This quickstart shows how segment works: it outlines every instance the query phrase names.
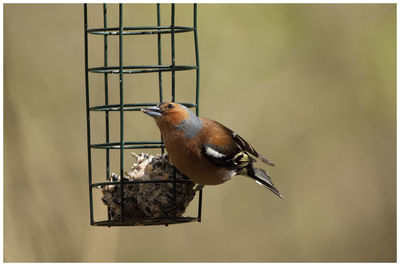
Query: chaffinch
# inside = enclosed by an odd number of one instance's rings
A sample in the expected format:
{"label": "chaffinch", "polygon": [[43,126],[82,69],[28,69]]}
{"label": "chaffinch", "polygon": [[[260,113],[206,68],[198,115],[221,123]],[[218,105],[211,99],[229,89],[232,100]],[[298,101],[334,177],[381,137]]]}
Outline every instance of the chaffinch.
{"label": "chaffinch", "polygon": [[267,188],[281,198],[283,197],[275,187],[266,171],[262,169],[254,167],[253,163],[258,159],[269,165],[274,166],[274,164],[260,154],[245,140],[236,133],[218,122],[205,118],[199,118],[186,107],[180,104],[172,102],[166,102],[153,107],[142,108],[142,112],[154,118],[163,138],[164,143],[170,157],[172,164],[180,171],[197,183],[201,185],[215,185],[223,183],[229,180],[236,175],[244,175],[253,179],[258,183]]}

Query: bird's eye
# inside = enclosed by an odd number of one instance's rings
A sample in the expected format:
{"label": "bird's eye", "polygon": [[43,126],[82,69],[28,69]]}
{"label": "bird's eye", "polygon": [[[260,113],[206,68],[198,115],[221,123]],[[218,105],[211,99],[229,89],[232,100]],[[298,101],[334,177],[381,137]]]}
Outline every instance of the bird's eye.
{"label": "bird's eye", "polygon": [[168,104],[167,108],[168,107],[170,109],[174,108],[174,105],[172,104]]}

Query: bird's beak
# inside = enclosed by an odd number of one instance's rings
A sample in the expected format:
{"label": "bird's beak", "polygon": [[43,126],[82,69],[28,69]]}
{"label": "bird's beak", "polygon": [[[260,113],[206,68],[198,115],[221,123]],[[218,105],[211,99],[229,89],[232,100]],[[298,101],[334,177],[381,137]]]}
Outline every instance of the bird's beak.
{"label": "bird's beak", "polygon": [[152,106],[152,107],[143,108],[141,109],[142,111],[143,112],[148,115],[154,117],[154,118],[162,116],[161,115],[161,110],[160,108],[156,106]]}

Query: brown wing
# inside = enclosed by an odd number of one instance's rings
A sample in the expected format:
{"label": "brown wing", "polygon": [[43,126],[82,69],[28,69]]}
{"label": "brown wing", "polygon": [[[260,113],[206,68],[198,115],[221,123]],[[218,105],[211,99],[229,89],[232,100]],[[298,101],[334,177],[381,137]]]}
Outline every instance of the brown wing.
{"label": "brown wing", "polygon": [[236,169],[245,165],[239,160],[243,159],[242,152],[240,146],[236,144],[231,135],[229,129],[218,123],[212,120],[205,118],[201,118],[204,125],[201,133],[204,138],[202,141],[202,151],[205,156],[210,160],[215,163],[226,167],[232,169]]}
{"label": "brown wing", "polygon": [[263,162],[269,165],[274,166],[275,166],[275,164],[271,162],[266,158],[262,155],[257,152],[249,143],[236,133],[232,131],[232,137],[233,139],[241,148],[249,153],[259,159]]}
{"label": "brown wing", "polygon": [[201,118],[205,126],[207,132],[203,132],[207,136],[207,141],[204,141],[205,145],[203,146],[203,150],[208,157],[215,162],[222,165],[236,167],[240,166],[241,168],[255,160],[246,155],[246,152],[254,156],[263,162],[272,166],[274,166],[274,164],[257,152],[250,144],[237,134],[223,125],[215,121],[205,118]]}

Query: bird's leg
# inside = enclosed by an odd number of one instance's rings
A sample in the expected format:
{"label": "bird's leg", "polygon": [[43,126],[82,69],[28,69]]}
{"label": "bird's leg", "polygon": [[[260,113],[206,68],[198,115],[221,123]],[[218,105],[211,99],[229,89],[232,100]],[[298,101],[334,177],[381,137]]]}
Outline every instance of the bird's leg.
{"label": "bird's leg", "polygon": [[203,189],[204,185],[197,184],[194,190],[196,191],[194,192],[201,191],[199,190]]}

